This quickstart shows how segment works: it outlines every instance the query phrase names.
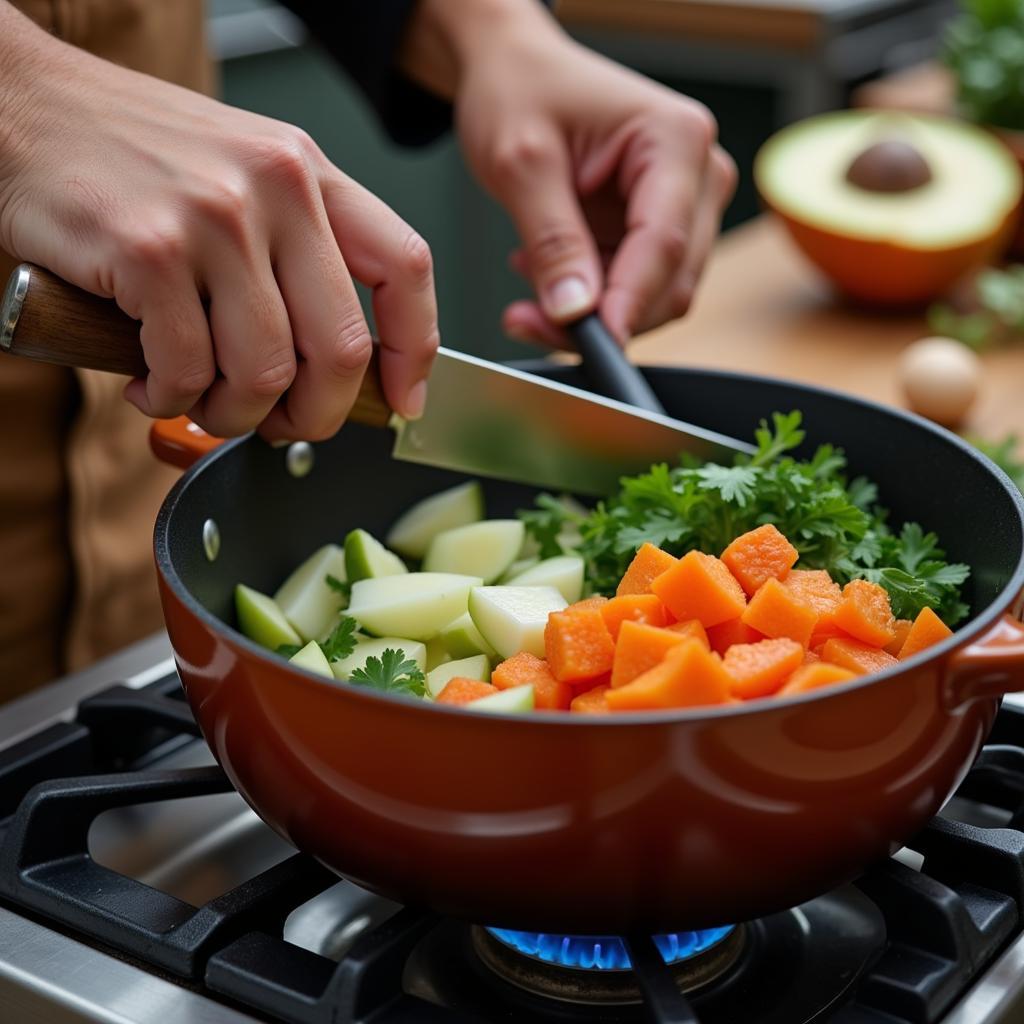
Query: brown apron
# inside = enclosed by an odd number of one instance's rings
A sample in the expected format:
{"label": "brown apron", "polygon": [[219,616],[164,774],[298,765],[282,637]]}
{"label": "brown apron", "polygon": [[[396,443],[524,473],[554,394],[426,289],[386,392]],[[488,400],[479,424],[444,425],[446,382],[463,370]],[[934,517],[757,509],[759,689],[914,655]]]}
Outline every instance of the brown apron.
{"label": "brown apron", "polygon": [[[120,397],[124,379],[96,373],[63,370],[4,356],[0,360],[0,702],[91,661],[160,627],[161,622],[152,557],[152,530],[157,510],[176,473],[156,463],[148,448],[148,421]],[[115,62],[207,93],[214,89],[213,69],[205,45],[203,0],[14,0],[14,5],[61,39]],[[0,286],[14,263],[0,252]]]}

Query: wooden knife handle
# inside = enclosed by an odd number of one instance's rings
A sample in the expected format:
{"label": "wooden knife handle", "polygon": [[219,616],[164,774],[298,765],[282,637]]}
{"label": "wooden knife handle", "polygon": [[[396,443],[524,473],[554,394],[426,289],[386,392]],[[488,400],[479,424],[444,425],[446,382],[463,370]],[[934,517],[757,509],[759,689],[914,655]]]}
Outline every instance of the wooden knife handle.
{"label": "wooden knife handle", "polygon": [[[123,312],[113,300],[101,298],[68,283],[41,267],[24,263],[15,268],[7,283],[0,308],[0,350],[51,364],[98,370],[134,377],[145,377],[148,371],[139,337],[140,323]],[[371,426],[385,426],[392,415],[381,388],[376,347],[348,419]]]}

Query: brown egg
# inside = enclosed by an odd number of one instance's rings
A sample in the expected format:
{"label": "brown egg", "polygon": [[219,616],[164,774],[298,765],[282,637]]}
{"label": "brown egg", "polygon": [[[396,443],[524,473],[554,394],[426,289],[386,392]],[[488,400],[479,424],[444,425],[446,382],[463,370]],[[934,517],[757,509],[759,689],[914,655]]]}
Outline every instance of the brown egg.
{"label": "brown egg", "polygon": [[955,427],[965,419],[979,392],[981,376],[980,361],[974,352],[958,341],[942,337],[928,337],[913,343],[904,350],[900,364],[900,379],[908,404],[912,410],[943,425]]}

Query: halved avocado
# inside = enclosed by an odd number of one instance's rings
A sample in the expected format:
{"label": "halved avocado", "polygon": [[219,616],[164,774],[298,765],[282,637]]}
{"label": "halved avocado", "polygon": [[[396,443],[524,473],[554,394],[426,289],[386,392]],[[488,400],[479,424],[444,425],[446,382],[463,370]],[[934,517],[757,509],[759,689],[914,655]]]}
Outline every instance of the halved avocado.
{"label": "halved avocado", "polygon": [[999,253],[1012,232],[1022,190],[1021,170],[1012,154],[990,133],[963,122],[937,117],[873,111],[844,111],[814,117],[785,128],[766,142],[755,160],[754,178],[763,200],[781,216],[795,241],[808,257],[848,295],[876,304],[910,304],[934,298],[967,272]]}

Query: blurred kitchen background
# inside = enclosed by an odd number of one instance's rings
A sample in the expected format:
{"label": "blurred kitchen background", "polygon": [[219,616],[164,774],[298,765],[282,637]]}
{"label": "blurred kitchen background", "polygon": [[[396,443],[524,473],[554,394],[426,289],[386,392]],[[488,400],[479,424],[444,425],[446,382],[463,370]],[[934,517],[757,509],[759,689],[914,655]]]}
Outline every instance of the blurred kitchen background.
{"label": "blurred kitchen background", "polygon": [[[936,55],[945,25],[957,11],[956,0],[560,0],[557,15],[572,34],[594,48],[706,103],[719,120],[721,140],[740,168],[740,186],[724,222],[729,229],[757,215],[760,207],[750,175],[756,149],[779,127],[812,114],[848,105],[862,86],[929,61]],[[265,0],[209,0],[210,39],[222,62],[223,90],[226,101],[302,125],[345,171],[370,187],[426,237],[434,251],[443,338],[451,345],[491,358],[513,358],[534,350],[502,338],[499,313],[507,302],[526,293],[524,283],[505,266],[515,236],[506,218],[464,171],[455,141],[450,136],[423,150],[404,150],[389,142],[345,75],[305,37],[302,26],[282,8]],[[914,72],[899,88],[925,92],[924,105],[943,100],[931,74]]]}

